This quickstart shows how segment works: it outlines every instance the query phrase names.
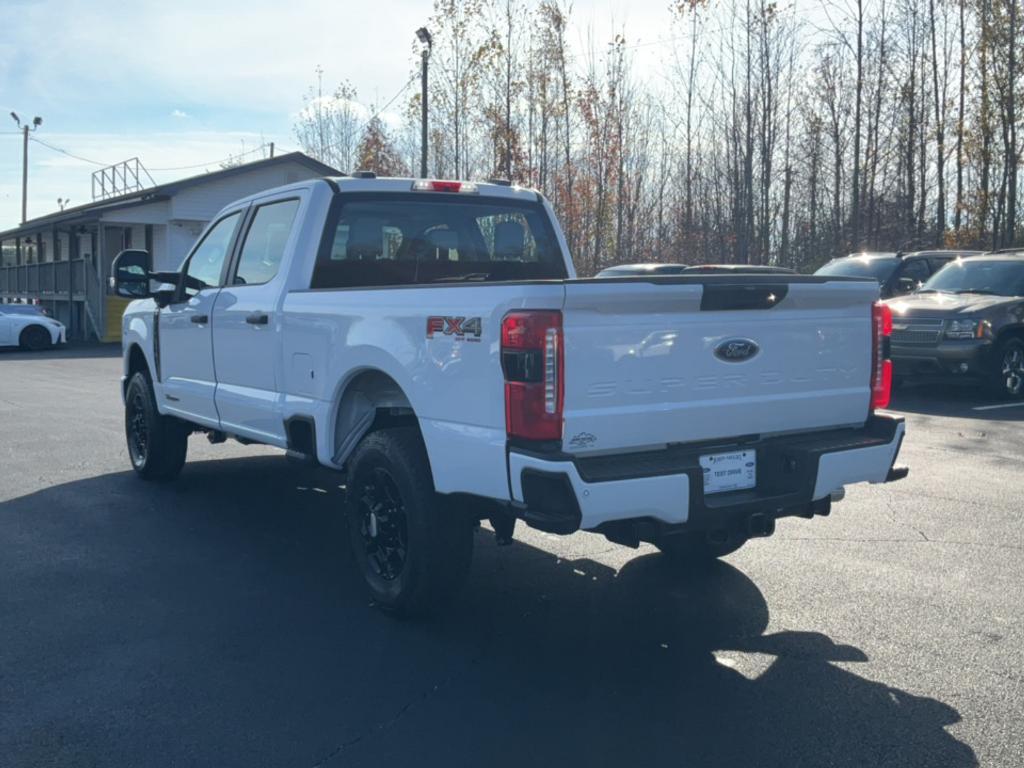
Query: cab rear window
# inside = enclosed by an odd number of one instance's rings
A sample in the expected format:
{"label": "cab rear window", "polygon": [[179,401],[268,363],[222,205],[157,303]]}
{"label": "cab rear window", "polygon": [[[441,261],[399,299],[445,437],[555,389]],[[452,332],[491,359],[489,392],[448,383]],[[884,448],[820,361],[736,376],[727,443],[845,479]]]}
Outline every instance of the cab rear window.
{"label": "cab rear window", "polygon": [[452,282],[492,282],[566,278],[566,270],[555,233],[542,205],[491,198],[469,198],[454,195],[396,194],[356,195],[343,193],[336,196],[323,237],[310,287],[315,288],[341,288],[410,285]]}

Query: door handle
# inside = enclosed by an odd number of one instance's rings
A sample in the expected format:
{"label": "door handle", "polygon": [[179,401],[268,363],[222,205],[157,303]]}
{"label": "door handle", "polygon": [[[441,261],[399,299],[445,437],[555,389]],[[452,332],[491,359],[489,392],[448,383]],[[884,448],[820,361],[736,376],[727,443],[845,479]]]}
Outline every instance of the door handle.
{"label": "door handle", "polygon": [[206,324],[209,320],[208,315],[202,314],[204,315],[192,315],[190,319],[192,323],[201,324]]}
{"label": "door handle", "polygon": [[246,323],[253,325],[267,325],[269,321],[269,317],[267,313],[260,312],[256,311],[249,314],[246,318]]}

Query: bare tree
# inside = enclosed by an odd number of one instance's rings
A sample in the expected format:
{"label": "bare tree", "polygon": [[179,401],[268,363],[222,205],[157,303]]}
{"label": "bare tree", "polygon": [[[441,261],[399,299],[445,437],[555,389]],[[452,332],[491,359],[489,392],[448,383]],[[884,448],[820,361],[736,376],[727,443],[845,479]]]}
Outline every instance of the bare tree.
{"label": "bare tree", "polygon": [[[635,42],[622,27],[606,41],[580,33],[567,0],[436,0],[430,25],[435,34],[432,66],[430,164],[434,175],[479,178],[497,174],[539,188],[556,207],[581,275],[624,259],[780,263],[806,270],[853,248],[895,249],[946,241],[970,246],[1020,243],[1021,149],[1020,0],[817,0],[829,22],[822,28],[793,7],[767,0],[673,0],[665,15],[669,38]],[[390,119],[366,126],[367,110],[347,82],[326,94],[320,70],[294,128],[304,150],[344,169],[369,156],[377,169],[411,165],[418,145],[414,95],[401,125]],[[639,67],[641,49],[650,68],[650,51],[658,51],[670,76],[656,79]]]}
{"label": "bare tree", "polygon": [[365,109],[358,103],[356,89],[347,81],[340,82],[330,94],[325,95],[323,89],[323,70],[319,65],[316,69],[317,83],[310,87],[303,99],[303,107],[293,127],[293,131],[303,152],[331,166],[345,171],[353,169],[356,161],[356,149],[365,119]]}

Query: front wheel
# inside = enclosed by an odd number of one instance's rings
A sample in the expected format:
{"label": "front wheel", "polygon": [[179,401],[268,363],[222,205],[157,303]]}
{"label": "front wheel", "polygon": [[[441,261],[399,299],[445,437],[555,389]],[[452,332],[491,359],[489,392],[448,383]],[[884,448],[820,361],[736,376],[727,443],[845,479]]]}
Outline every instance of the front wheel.
{"label": "front wheel", "polygon": [[138,372],[133,375],[128,384],[125,401],[125,427],[128,452],[134,471],[145,480],[171,480],[179,474],[186,459],[188,431],[183,423],[172,417],[159,414],[150,382],[145,374]]}
{"label": "front wheel", "polygon": [[374,601],[385,611],[402,616],[420,616],[432,613],[443,607],[453,598],[465,579],[472,558],[473,532],[472,521],[456,507],[444,503],[434,489],[427,456],[420,434],[411,426],[373,431],[361,441],[348,462],[348,525],[353,555]]}
{"label": "front wheel", "polygon": [[48,349],[52,346],[52,339],[49,332],[41,326],[37,325],[33,325],[24,329],[20,335],[19,339],[19,343],[22,349],[29,351],[40,351]]}
{"label": "front wheel", "polygon": [[1017,399],[1024,396],[1024,342],[1016,338],[1011,338],[1004,341],[997,347],[994,359],[994,368],[990,385],[995,395],[999,397]]}

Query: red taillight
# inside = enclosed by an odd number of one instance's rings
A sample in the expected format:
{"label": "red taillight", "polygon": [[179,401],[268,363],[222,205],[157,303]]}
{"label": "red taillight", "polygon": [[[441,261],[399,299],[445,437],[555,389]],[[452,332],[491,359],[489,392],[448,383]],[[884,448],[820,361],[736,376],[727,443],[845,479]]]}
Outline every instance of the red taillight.
{"label": "red taillight", "polygon": [[435,180],[421,180],[414,181],[412,187],[413,191],[442,192],[451,193],[476,194],[478,191],[477,184],[470,182]]}
{"label": "red taillight", "polygon": [[892,331],[893,323],[891,310],[889,306],[881,303],[874,303],[872,313],[872,348],[871,409],[887,408],[890,401],[892,385],[892,364],[889,353],[889,341]]}
{"label": "red taillight", "polygon": [[501,358],[505,381],[506,428],[508,436],[532,440],[560,440],[562,436],[564,360],[562,333],[562,314],[557,311],[513,311],[503,318],[501,338]]}

